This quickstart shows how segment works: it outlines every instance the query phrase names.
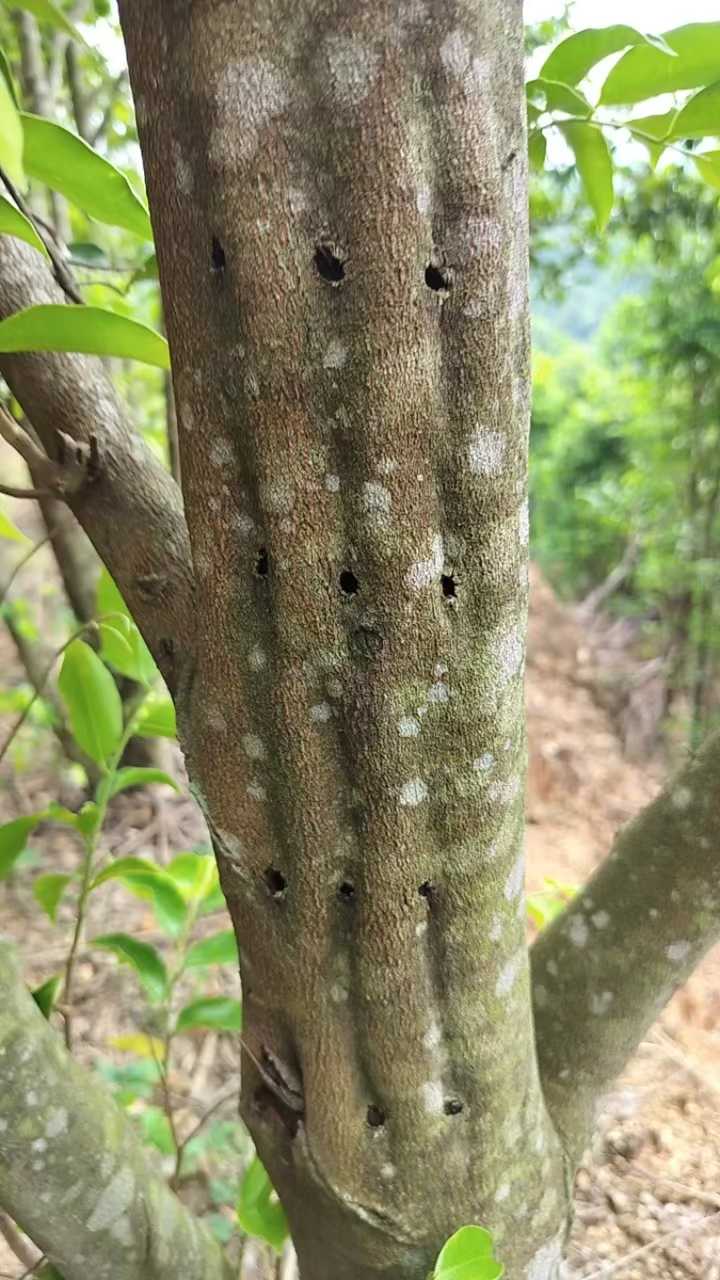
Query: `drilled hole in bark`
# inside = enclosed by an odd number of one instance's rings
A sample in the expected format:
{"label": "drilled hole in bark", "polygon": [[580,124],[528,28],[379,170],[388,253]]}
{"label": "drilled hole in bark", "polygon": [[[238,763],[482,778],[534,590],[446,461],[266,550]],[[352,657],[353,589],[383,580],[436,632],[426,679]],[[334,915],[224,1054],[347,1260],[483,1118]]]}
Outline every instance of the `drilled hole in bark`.
{"label": "drilled hole in bark", "polygon": [[343,570],[340,575],[340,586],[343,593],[348,595],[352,595],[357,593],[359,589],[359,584],[356,576],[351,570]]}
{"label": "drilled hole in bark", "polygon": [[381,1128],[385,1123],[385,1114],[383,1110],[375,1104],[371,1104],[367,1110],[367,1122],[370,1127],[375,1128]]}
{"label": "drilled hole in bark", "polygon": [[427,287],[434,291],[447,292],[450,288],[450,282],[449,277],[446,271],[431,263],[425,268],[425,280]]}
{"label": "drilled hole in bark", "polygon": [[433,896],[436,890],[436,887],[432,881],[424,881],[419,887],[418,892],[421,897],[429,899]]}
{"label": "drilled hole in bark", "polygon": [[264,548],[260,548],[257,554],[255,568],[255,574],[259,577],[267,577],[269,571],[267,550]]}
{"label": "drilled hole in bark", "polygon": [[212,267],[215,272],[220,272],[225,270],[226,262],[225,252],[220,242],[217,237],[213,237],[211,247],[211,255]]}
{"label": "drilled hole in bark", "polygon": [[273,866],[266,868],[263,874],[263,878],[266,886],[272,897],[277,899],[283,897],[287,884],[286,879],[282,873]]}
{"label": "drilled hole in bark", "polygon": [[450,574],[442,574],[441,579],[442,591],[445,598],[450,599],[455,599],[457,595],[457,585],[454,576]]}
{"label": "drilled hole in bark", "polygon": [[460,1114],[463,1110],[463,1103],[455,1098],[447,1098],[444,1102],[443,1108],[445,1115],[452,1116]]}
{"label": "drilled hole in bark", "polygon": [[344,264],[340,258],[335,254],[330,246],[326,244],[322,244],[317,247],[315,254],[315,264],[318,272],[322,279],[334,285],[338,284],[344,279],[345,271]]}
{"label": "drilled hole in bark", "polygon": [[343,901],[350,902],[355,896],[356,891],[352,881],[346,880],[339,885],[338,893]]}

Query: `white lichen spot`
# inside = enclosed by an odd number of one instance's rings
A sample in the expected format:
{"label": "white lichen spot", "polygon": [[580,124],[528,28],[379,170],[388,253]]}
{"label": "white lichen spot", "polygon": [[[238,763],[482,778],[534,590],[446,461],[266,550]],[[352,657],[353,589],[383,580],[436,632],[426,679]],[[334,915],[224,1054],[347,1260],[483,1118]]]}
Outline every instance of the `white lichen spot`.
{"label": "white lichen spot", "polygon": [[666,950],[666,958],[673,963],[680,963],[687,958],[691,950],[691,944],[686,941],[676,941],[668,946]]}
{"label": "white lichen spot", "polygon": [[380,1174],[383,1179],[387,1181],[392,1181],[396,1175],[396,1168],[392,1164],[388,1163],[381,1166]]}
{"label": "white lichen spot", "polygon": [[185,156],[178,140],[174,138],[171,144],[173,166],[177,188],[181,195],[188,196],[192,194],[194,183],[192,167]]}
{"label": "white lichen spot", "polygon": [[266,801],[267,795],[266,790],[262,785],[255,783],[247,784],[247,793],[254,799],[260,802]]}
{"label": "white lichen spot", "polygon": [[423,1037],[423,1045],[429,1050],[436,1048],[440,1044],[442,1037],[441,1027],[438,1022],[433,1021]]}
{"label": "white lichen spot", "polygon": [[131,1205],[135,1192],[135,1180],[131,1169],[126,1167],[120,1169],[100,1195],[86,1225],[90,1232],[108,1229]]}
{"label": "white lichen spot", "polygon": [[[109,1178],[115,1166],[115,1156],[110,1152],[104,1152],[101,1158],[100,1167],[100,1175],[103,1180]],[[64,1202],[69,1193],[65,1193]]]}
{"label": "white lichen spot", "polygon": [[425,183],[418,188],[416,196],[416,206],[419,213],[423,216],[429,214],[431,203],[431,194],[430,189]]}
{"label": "white lichen spot", "polygon": [[519,518],[519,541],[522,546],[527,546],[529,542],[529,503],[527,498],[520,509]]}
{"label": "white lichen spot", "polygon": [[492,770],[494,763],[494,756],[489,752],[484,752],[482,755],[474,759],[472,766],[474,771],[482,773],[487,773]]}
{"label": "white lichen spot", "polygon": [[389,490],[377,482],[365,482],[362,487],[362,502],[367,521],[372,526],[379,529],[387,528],[390,522],[392,502],[392,496]]}
{"label": "white lichen spot", "polygon": [[249,733],[242,736],[242,744],[244,752],[250,759],[257,760],[262,760],[266,758],[266,751],[263,742],[257,735]]}
{"label": "white lichen spot", "polygon": [[415,807],[425,801],[428,795],[428,788],[425,782],[420,778],[414,778],[403,785],[400,789],[400,805],[404,807]]}
{"label": "white lichen spot", "polygon": [[209,453],[209,459],[212,466],[219,467],[223,467],[228,465],[233,461],[234,455],[232,447],[228,441],[221,439],[216,439],[211,446]]}
{"label": "white lichen spot", "polygon": [[291,212],[295,217],[304,212],[307,207],[307,198],[305,192],[298,188],[289,188],[287,194],[287,200]]}
{"label": "white lichen spot", "polygon": [[31,1150],[38,1153],[43,1153],[47,1148],[47,1140],[44,1138],[37,1138],[31,1142]]}
{"label": "white lichen spot", "polygon": [[317,723],[323,723],[329,721],[333,714],[333,709],[329,703],[321,703],[310,707],[310,720]]}
{"label": "white lichen spot", "polygon": [[587,923],[583,915],[578,913],[572,916],[567,927],[567,934],[573,945],[579,948],[585,948],[589,937],[589,931]]}
{"label": "white lichen spot", "polygon": [[127,1214],[121,1214],[110,1227],[110,1235],[124,1245],[129,1247],[132,1242],[133,1235],[131,1222]]}
{"label": "white lichen spot", "polygon": [[540,1154],[543,1152],[545,1144],[545,1137],[543,1132],[539,1131],[536,1136],[534,1145],[536,1153]]}
{"label": "white lichen spot", "polygon": [[332,986],[330,993],[332,1001],[339,1004],[346,1002],[348,999],[348,990],[341,985],[337,984]]}
{"label": "white lichen spot", "polygon": [[434,665],[433,674],[436,679],[441,679],[448,674],[448,668],[446,664],[438,662]]}
{"label": "white lichen spot", "polygon": [[377,472],[381,475],[387,476],[391,474],[396,470],[397,464],[396,460],[388,457],[383,457],[378,462],[376,468]]}
{"label": "white lichen spot", "polygon": [[440,48],[440,58],[447,71],[458,78],[463,78],[469,70],[471,61],[471,52],[468,44],[462,32],[456,29],[446,36]]}
{"label": "white lichen spot", "polygon": [[223,712],[217,704],[209,702],[205,709],[205,719],[209,728],[215,732],[221,734],[227,733],[228,726],[226,718]]}
{"label": "white lichen spot", "polygon": [[611,922],[611,917],[607,911],[602,910],[594,913],[591,917],[591,922],[598,930],[602,930],[608,927]]}
{"label": "white lichen spot", "polygon": [[501,1203],[508,1199],[510,1192],[510,1187],[509,1183],[505,1182],[499,1185],[494,1198],[497,1203]]}
{"label": "white lichen spot", "polygon": [[471,472],[475,474],[488,476],[497,474],[501,471],[506,442],[502,434],[496,431],[478,427],[471,436],[469,448],[469,464]]}
{"label": "white lichen spot", "polygon": [[6,1132],[8,1127],[8,1123],[5,1119],[0,1119],[0,1133]]}
{"label": "white lichen spot", "polygon": [[328,492],[335,493],[339,491],[340,487],[340,479],[338,475],[331,473],[325,475],[324,481],[325,487]]}
{"label": "white lichen spot", "polygon": [[37,1093],[33,1090],[28,1090],[25,1095],[25,1103],[27,1107],[35,1107],[38,1103],[38,1098]]}
{"label": "white lichen spot", "polygon": [[432,585],[441,575],[444,562],[444,551],[442,535],[434,535],[432,542],[432,550],[429,558],[416,561],[412,564],[405,576],[405,582],[408,587],[415,589],[420,589]]}
{"label": "white lichen spot", "polygon": [[267,664],[267,656],[260,644],[255,644],[249,652],[248,657],[248,662],[250,669],[257,672],[263,669]]}
{"label": "white lichen spot", "polygon": [[328,370],[338,369],[342,368],[347,359],[347,348],[337,338],[333,338],[329,343],[323,355],[323,367]]}
{"label": "white lichen spot", "polygon": [[495,992],[496,996],[500,998],[508,996],[512,991],[526,959],[527,949],[523,948],[510,958],[501,970],[496,983]]}
{"label": "white lichen spot", "polygon": [[562,1245],[556,1241],[541,1247],[534,1256],[527,1275],[527,1280],[554,1280],[562,1255]]}
{"label": "white lichen spot", "polygon": [[490,800],[494,802],[499,801],[510,802],[518,796],[521,788],[521,779],[517,774],[504,781],[498,780],[491,782],[487,789],[487,795]]}
{"label": "white lichen spot", "polygon": [[604,1016],[608,1011],[613,1001],[614,997],[613,993],[607,990],[600,993],[592,993],[590,1000],[590,1012],[596,1016]]}
{"label": "white lichen spot", "polygon": [[491,925],[489,931],[489,939],[494,942],[499,942],[503,936],[504,928],[504,922],[501,916],[496,916]]}
{"label": "white lichen spot", "polygon": [[517,627],[496,641],[494,645],[494,656],[498,666],[500,679],[503,687],[519,674],[523,667],[524,659],[524,640],[521,630]]}
{"label": "white lichen spot", "polygon": [[557,977],[559,972],[557,962],[552,959],[548,961],[546,967],[548,973],[552,976]]}
{"label": "white lichen spot", "polygon": [[418,736],[421,730],[421,726],[419,720],[412,716],[401,717],[398,723],[398,728],[399,736],[404,737],[414,737]]}
{"label": "white lichen spot", "polygon": [[514,901],[520,894],[524,885],[525,863],[525,853],[522,848],[507,877],[504,888],[504,892],[506,899],[510,902]]}
{"label": "white lichen spot", "polygon": [[441,680],[431,685],[427,692],[427,699],[429,704],[438,704],[447,703],[449,699],[449,692],[446,685]]}
{"label": "white lichen spot", "polygon": [[282,113],[288,104],[288,89],[282,73],[270,63],[262,59],[245,58],[227,64],[216,85],[215,97],[217,116],[210,144],[210,153],[213,160],[224,167],[250,158],[257,150],[261,130],[269,121]]}
{"label": "white lichen spot", "polygon": [[424,1084],[422,1089],[424,1109],[430,1114],[438,1114],[442,1113],[444,1100],[444,1091],[441,1083],[437,1081],[429,1081]]}
{"label": "white lichen spot", "polygon": [[672,804],[675,809],[682,811],[688,810],[692,802],[692,792],[686,787],[681,786],[676,789],[672,796]]}
{"label": "white lichen spot", "polygon": [[328,39],[326,43],[327,54],[330,72],[336,97],[344,105],[354,105],[362,101],[367,95],[377,74],[379,59],[377,54],[365,43],[356,37],[335,36]]}
{"label": "white lichen spot", "polygon": [[427,933],[428,925],[427,921],[425,920],[417,923],[415,927],[415,934],[417,938],[421,938]]}

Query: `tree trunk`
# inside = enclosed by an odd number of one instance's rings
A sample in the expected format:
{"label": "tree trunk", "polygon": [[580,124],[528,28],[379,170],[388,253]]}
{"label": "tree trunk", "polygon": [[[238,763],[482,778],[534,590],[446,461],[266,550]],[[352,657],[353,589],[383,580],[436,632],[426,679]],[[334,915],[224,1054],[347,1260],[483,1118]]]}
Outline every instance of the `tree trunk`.
{"label": "tree trunk", "polygon": [[243,1113],[288,1211],[304,1280],[421,1280],[446,1237],[462,1222],[481,1221],[493,1231],[510,1280],[541,1273],[532,1259],[557,1257],[568,1202],[563,1160],[539,1090],[532,1031],[523,903],[523,634],[527,593],[525,495],[528,383],[525,150],[521,5],[515,0],[351,5],[272,0],[252,5],[135,3],[121,10],[153,216],[177,401],[183,489],[198,587],[198,658],[177,696],[179,724],[196,790],[214,832],[222,879],[240,943],[245,996]]}

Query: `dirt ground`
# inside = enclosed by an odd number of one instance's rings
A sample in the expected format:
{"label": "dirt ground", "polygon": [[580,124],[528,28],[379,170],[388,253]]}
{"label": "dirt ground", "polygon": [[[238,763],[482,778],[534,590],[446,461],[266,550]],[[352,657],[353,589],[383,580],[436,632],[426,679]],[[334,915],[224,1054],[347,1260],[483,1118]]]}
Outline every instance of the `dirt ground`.
{"label": "dirt ground", "polygon": [[[650,1280],[720,1280],[720,949],[711,954],[653,1028],[599,1114],[595,1140],[577,1180],[576,1215],[566,1267],[566,1280]],[[611,844],[614,833],[653,796],[663,776],[659,764],[627,764],[608,719],[586,686],[586,639],[571,610],[559,604],[538,573],[533,572],[527,691],[529,745],[528,826],[528,889],[539,890],[546,875],[575,885],[585,879]],[[79,968],[76,1031],[83,1060],[117,1061],[113,1038],[140,1030],[135,978],[107,957],[83,954]],[[203,822],[191,799],[162,789],[152,796],[128,794],[117,799],[106,839],[116,854],[139,853],[165,862],[176,852],[197,847],[205,838]],[[210,1033],[184,1041],[173,1076],[181,1131],[187,1133],[203,1111],[221,1101],[218,1114],[233,1117],[239,1057],[230,1038]],[[42,980],[62,961],[72,920],[62,910],[55,930],[33,902],[31,867],[0,885],[0,933],[16,940],[26,960],[28,980]],[[73,781],[64,777],[59,798],[57,759],[46,736],[31,744],[21,772],[4,763],[0,776],[0,821],[34,810],[52,798],[72,803]],[[90,933],[131,927],[156,942],[153,923],[121,889],[94,898]],[[54,825],[32,842],[46,869],[63,870],[73,865],[79,853],[64,829]],[[0,637],[0,688],[8,689],[21,675],[5,632]],[[0,1242],[0,1276],[17,1277],[24,1270]],[[38,557],[32,592],[35,607],[45,612],[42,558]],[[202,1168],[185,1195],[203,1202]],[[233,991],[235,979],[218,969],[217,991]],[[0,741],[13,717],[0,715]],[[181,777],[182,764],[176,751],[171,765]]]}

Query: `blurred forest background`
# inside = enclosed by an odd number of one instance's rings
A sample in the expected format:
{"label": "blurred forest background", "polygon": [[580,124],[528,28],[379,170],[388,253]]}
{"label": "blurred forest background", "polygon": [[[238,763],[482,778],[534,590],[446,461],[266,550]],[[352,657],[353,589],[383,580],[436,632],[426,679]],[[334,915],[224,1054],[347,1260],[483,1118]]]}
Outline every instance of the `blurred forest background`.
{"label": "blurred forest background", "polygon": [[[702,183],[691,158],[693,140],[652,165],[652,147],[614,142],[615,204],[608,226],[599,233],[569,149],[551,145],[543,171],[530,170],[531,263],[534,342],[530,488],[532,583],[528,695],[530,750],[528,833],[531,928],[539,927],[607,851],[614,831],[654,793],[662,774],[720,722],[720,171]],[[78,812],[99,779],[97,761],[83,748],[57,677],[59,652],[78,633],[100,649],[128,709],[156,676],[128,623],[123,649],[112,630],[86,630],[97,616],[122,613],[124,606],[84,535],[61,503],[2,498],[0,504],[0,817],[4,821],[42,809],[45,816],[30,844],[0,867],[0,928],[22,943],[39,1000],[54,1005],[72,945],[75,1051],[98,1066],[161,1159],[171,1181],[223,1239],[258,1237],[270,1248],[281,1248],[285,1229],[236,1113],[239,1008],[235,945],[209,864],[207,832],[186,788],[177,795],[161,778],[185,782],[169,703],[159,691],[144,694],[144,718],[122,759],[125,768],[164,768],[152,790],[124,786],[103,801],[103,826],[88,858],[113,858],[90,887],[101,890],[85,913],[97,937],[86,945],[72,932],[86,904],[79,888]],[[670,1233],[669,1244],[621,1273],[720,1279],[720,1234],[689,1243],[684,1235],[720,1208],[716,1190],[720,1145],[717,1052],[720,958],[713,958],[656,1029],[601,1123],[598,1149],[580,1181],[572,1275],[594,1275],[603,1259],[620,1259]],[[109,0],[81,0],[61,11],[45,0],[15,10],[0,0],[0,89],[36,118],[69,128],[118,168],[136,192],[143,192],[135,123],[115,10]],[[149,240],[104,220],[94,202],[63,198],[64,138],[32,124],[26,127],[25,160],[33,216],[64,246],[84,301],[163,329],[155,260]],[[180,468],[171,378],[162,368],[108,357],[107,364],[139,430],[177,478]],[[539,63],[570,27],[567,13],[527,28],[528,62]],[[7,485],[27,487],[34,479],[0,441],[0,469]],[[137,970],[145,1003],[139,1007],[134,988],[92,941]],[[153,859],[162,870],[150,880],[137,857]],[[68,21],[80,23],[85,42],[73,39]],[[670,1168],[675,1189],[657,1189]],[[0,400],[19,417],[6,388]]]}

